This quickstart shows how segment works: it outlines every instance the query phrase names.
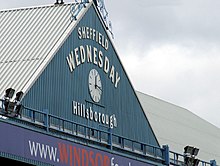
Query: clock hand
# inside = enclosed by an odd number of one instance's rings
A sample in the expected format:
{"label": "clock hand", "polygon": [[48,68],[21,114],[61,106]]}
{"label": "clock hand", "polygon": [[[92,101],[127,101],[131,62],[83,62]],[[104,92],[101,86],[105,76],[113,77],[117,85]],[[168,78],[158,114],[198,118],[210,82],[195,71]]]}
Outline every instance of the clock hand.
{"label": "clock hand", "polygon": [[95,89],[98,88],[101,92],[102,90],[100,86],[98,86],[97,81],[97,79],[98,75],[96,76],[95,77]]}
{"label": "clock hand", "polygon": [[95,76],[95,88],[96,90],[97,82],[97,76]]}
{"label": "clock hand", "polygon": [[100,86],[96,85],[97,89],[100,89],[98,90],[102,91],[102,88]]}

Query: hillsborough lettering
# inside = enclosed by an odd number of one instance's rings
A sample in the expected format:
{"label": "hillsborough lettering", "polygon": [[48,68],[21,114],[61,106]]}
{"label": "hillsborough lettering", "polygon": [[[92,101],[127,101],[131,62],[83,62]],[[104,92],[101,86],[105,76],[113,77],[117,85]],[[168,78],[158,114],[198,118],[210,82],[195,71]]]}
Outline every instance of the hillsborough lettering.
{"label": "hillsborough lettering", "polygon": [[[90,45],[79,45],[81,46],[77,47],[72,51],[70,51],[69,55],[66,57],[67,63],[71,72],[73,72],[76,68],[77,67],[85,63],[90,63],[95,65],[102,69],[111,81],[115,88],[117,88],[120,80],[119,72],[116,69],[114,65],[112,65],[109,59],[106,55],[103,54],[102,50],[98,50],[97,47],[93,47]],[[100,45],[107,51],[108,49],[108,40],[100,33],[94,29],[87,27],[79,27],[78,30],[78,35],[79,39],[88,39],[94,41]]]}
{"label": "hillsborough lettering", "polygon": [[109,116],[109,115],[92,110],[92,108],[91,107],[87,108],[86,108],[85,104],[80,103],[75,101],[73,101],[72,104],[72,111],[74,115],[78,115],[79,116],[87,119],[93,121],[106,125],[107,125],[111,128],[117,127],[117,120],[115,116],[116,115],[113,115]]}

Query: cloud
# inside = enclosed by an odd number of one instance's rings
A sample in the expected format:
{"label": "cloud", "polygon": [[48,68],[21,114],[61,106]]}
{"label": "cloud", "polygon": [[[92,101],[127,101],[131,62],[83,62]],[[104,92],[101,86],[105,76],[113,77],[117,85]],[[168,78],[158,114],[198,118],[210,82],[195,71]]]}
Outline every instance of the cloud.
{"label": "cloud", "polygon": [[219,42],[220,33],[219,29],[220,25],[217,20],[220,13],[219,9],[220,5],[220,2],[216,0],[211,1],[205,0],[194,0],[193,2],[189,0],[153,0],[140,0],[137,2],[121,0],[120,2],[110,2],[106,1],[107,5],[106,6],[109,11],[109,15],[112,20],[113,24],[113,28],[116,38],[126,42],[127,41],[136,41],[136,43],[145,43],[145,47],[149,44],[155,42],[167,42],[172,41],[179,42],[183,40],[204,40],[214,42]]}
{"label": "cloud", "polygon": [[[216,125],[220,125],[218,118],[214,118],[217,116],[220,117],[220,113],[218,110],[220,106],[218,100],[220,97],[218,91],[220,84],[220,77],[218,76],[220,68],[220,57],[217,55],[220,51],[215,45],[204,49],[197,49],[199,48],[203,48],[203,45],[198,45],[198,43],[192,43],[190,48],[182,45],[174,44],[166,44],[154,45],[148,50],[142,50],[136,49],[127,52],[126,56],[122,56],[122,61],[132,82],[137,90],[138,90],[186,108]],[[140,54],[143,56],[136,56],[136,54]]]}

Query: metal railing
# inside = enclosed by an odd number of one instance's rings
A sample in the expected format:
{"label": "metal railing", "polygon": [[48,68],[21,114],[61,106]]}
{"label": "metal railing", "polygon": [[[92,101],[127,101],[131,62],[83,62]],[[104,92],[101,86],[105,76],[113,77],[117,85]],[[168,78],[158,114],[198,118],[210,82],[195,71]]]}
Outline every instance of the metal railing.
{"label": "metal railing", "polygon": [[[184,163],[185,155],[181,154],[171,151],[170,152],[170,156],[169,154],[170,158],[170,165],[179,166],[185,166],[188,165]],[[212,164],[212,161],[208,162],[200,160],[199,161],[198,166],[218,166],[214,164]]]}
{"label": "metal railing", "polygon": [[60,132],[85,139],[98,143],[102,144],[108,147],[112,150],[113,149],[119,149],[150,157],[156,158],[159,160],[163,161],[162,153],[163,149],[159,147],[140,142],[124,137],[121,136],[113,133],[111,128],[104,130],[99,129],[82,124],[69,120],[54,115],[48,114],[48,110],[38,111],[40,110],[35,110],[31,108],[24,107],[23,110],[22,119],[38,125],[45,128],[46,131],[56,132]]}
{"label": "metal railing", "polygon": [[[22,112],[21,116],[14,118],[6,113],[4,107],[4,100],[0,99],[0,115],[6,119],[11,118],[11,120],[16,120],[21,122],[25,122],[34,126],[55,134],[64,134],[68,137],[69,136],[72,138],[78,138],[105,146],[111,150],[120,150],[140,156],[150,158],[164,164],[164,165],[185,166],[184,161],[184,155],[169,150],[168,146],[159,147],[148,144],[127,138],[113,133],[112,129],[104,130],[99,129],[82,124],[69,120],[50,114],[48,110],[41,111],[23,106],[22,107]],[[200,166],[218,166],[212,162],[213,161],[208,162],[200,160],[199,163]],[[12,110],[11,113],[14,115]]]}
{"label": "metal railing", "polygon": [[[92,127],[69,120],[53,115],[49,114],[48,110],[41,111],[23,106],[22,112],[22,116],[19,116],[16,120],[25,122],[33,125],[42,128],[48,132],[56,133],[59,134],[60,132],[67,135],[72,136],[97,143],[105,146],[112,150],[113,149],[121,150],[137,154],[138,155],[155,159],[161,162],[164,160],[162,155],[163,151],[163,148],[136,141],[119,135],[113,133],[111,129],[103,130]],[[0,114],[8,118],[12,117],[4,111],[4,107],[2,103]]]}

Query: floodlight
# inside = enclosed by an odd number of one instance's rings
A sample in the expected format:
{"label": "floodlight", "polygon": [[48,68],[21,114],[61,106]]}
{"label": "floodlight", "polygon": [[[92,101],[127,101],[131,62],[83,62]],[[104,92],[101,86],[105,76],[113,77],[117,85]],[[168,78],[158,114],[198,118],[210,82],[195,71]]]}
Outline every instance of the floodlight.
{"label": "floodlight", "polygon": [[5,97],[8,98],[12,98],[14,94],[15,90],[11,88],[8,88],[5,92]]}
{"label": "floodlight", "polygon": [[194,147],[190,146],[186,146],[184,149],[184,153],[187,154],[191,154],[192,155]]}
{"label": "floodlight", "polygon": [[21,91],[17,93],[16,94],[15,101],[20,101],[23,96],[24,93]]}
{"label": "floodlight", "polygon": [[192,155],[193,156],[197,156],[198,155],[199,149],[195,147],[190,146],[186,146],[184,149],[184,154]]}
{"label": "floodlight", "polygon": [[192,152],[192,155],[197,156],[199,151],[199,149],[198,148],[194,148]]}

